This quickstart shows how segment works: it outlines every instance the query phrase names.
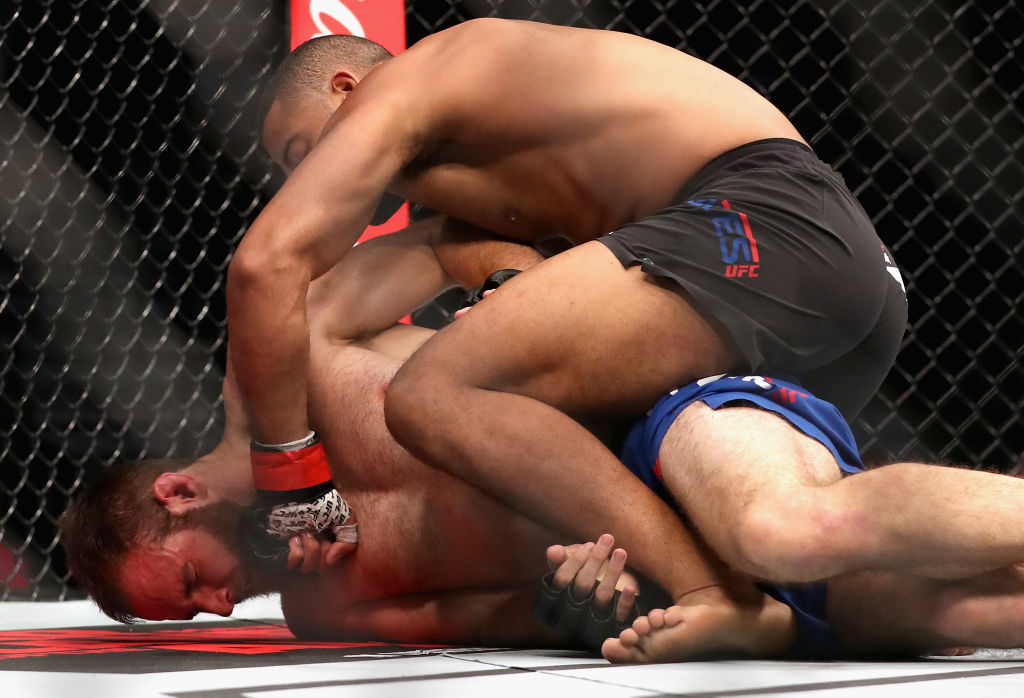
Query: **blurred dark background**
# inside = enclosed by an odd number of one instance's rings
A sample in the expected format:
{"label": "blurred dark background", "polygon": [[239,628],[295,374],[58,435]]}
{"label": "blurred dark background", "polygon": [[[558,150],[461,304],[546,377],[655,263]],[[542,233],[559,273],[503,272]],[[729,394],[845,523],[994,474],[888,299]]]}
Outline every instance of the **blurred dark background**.
{"label": "blurred dark background", "polygon": [[[117,458],[199,454],[216,443],[220,430],[219,396],[225,350],[224,276],[232,249],[281,180],[259,148],[249,116],[258,83],[288,50],[287,4],[218,0],[38,0],[0,5],[0,599],[50,599],[74,597],[56,538],[55,519],[80,483]],[[684,50],[744,79],[787,113],[821,156],[840,170],[896,256],[908,287],[911,324],[895,369],[854,427],[868,462],[917,459],[1009,471],[1024,450],[1022,342],[1024,133],[1021,11],[1015,3],[926,1],[703,2],[580,0],[412,0],[406,3],[408,43],[475,16],[501,16],[632,32]],[[415,315],[425,325],[444,319],[451,301],[445,298]]]}

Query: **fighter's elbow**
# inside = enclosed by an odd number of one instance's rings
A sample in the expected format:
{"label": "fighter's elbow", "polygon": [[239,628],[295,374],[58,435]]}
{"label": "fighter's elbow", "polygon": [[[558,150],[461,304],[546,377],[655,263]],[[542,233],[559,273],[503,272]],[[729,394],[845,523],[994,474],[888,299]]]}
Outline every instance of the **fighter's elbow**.
{"label": "fighter's elbow", "polygon": [[251,237],[247,235],[236,251],[229,265],[226,283],[226,292],[229,305],[252,301],[266,294],[280,298],[279,293],[287,286],[293,286],[304,291],[308,283],[310,274],[308,262],[285,245],[275,244],[268,240]]}
{"label": "fighter's elbow", "polygon": [[267,278],[268,273],[261,255],[249,253],[240,247],[231,260],[228,269],[225,289],[229,312],[231,307],[245,307],[251,302],[252,297],[259,294],[261,282]]}
{"label": "fighter's elbow", "polygon": [[227,270],[226,289],[229,296],[235,291],[239,291],[251,284],[252,280],[258,278],[260,270],[260,261],[257,255],[247,252],[245,246],[240,246],[233,255]]}

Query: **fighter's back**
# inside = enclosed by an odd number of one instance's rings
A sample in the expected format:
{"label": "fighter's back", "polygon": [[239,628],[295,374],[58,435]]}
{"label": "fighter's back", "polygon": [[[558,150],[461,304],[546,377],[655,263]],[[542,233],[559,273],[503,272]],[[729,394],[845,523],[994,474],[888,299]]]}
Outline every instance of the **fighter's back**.
{"label": "fighter's back", "polygon": [[401,93],[411,146],[408,165],[392,188],[409,198],[504,234],[529,240],[559,233],[581,243],[664,206],[690,176],[715,156],[755,139],[778,137],[802,140],[793,126],[775,107],[740,81],[710,65],[674,49],[633,35],[496,19],[473,20],[429,37],[371,73],[341,111],[376,102],[387,94]]}

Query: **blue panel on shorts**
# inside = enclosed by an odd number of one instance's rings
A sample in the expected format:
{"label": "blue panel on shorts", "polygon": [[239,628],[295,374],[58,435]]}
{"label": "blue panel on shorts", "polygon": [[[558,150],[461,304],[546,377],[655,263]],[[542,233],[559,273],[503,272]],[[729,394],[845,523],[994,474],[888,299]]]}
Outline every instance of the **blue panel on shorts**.
{"label": "blue panel on shorts", "polygon": [[[620,455],[622,462],[652,490],[671,504],[675,503],[661,481],[658,457],[662,440],[677,416],[690,404],[699,400],[714,409],[739,403],[751,404],[779,415],[803,433],[827,447],[843,471],[848,474],[863,472],[863,466],[852,434],[847,423],[833,405],[815,397],[799,385],[781,379],[758,376],[723,376],[700,380],[673,391],[658,401],[646,418],[637,422],[628,435]],[[838,642],[825,618],[827,591],[825,582],[792,588],[760,585],[765,592],[793,608],[798,627],[798,639],[786,658],[825,658],[839,655]]]}
{"label": "blue panel on shorts", "polygon": [[797,587],[780,587],[767,584],[758,584],[759,588],[771,597],[788,605],[793,611],[797,626],[797,638],[793,645],[782,657],[788,659],[829,659],[838,657],[841,653],[841,648],[830,624],[826,619],[827,585],[824,581]]}

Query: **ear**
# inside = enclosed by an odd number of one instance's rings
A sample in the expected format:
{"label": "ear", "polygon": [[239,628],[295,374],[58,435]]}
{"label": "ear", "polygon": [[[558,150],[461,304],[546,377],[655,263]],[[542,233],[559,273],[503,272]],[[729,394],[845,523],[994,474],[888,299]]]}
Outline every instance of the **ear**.
{"label": "ear", "polygon": [[156,499],[173,515],[181,514],[204,503],[208,496],[206,483],[200,478],[192,474],[180,472],[165,472],[157,477],[153,486],[153,492]]}
{"label": "ear", "polygon": [[347,94],[358,84],[359,80],[356,76],[349,72],[344,70],[339,70],[334,73],[331,79],[331,89],[334,94]]}

